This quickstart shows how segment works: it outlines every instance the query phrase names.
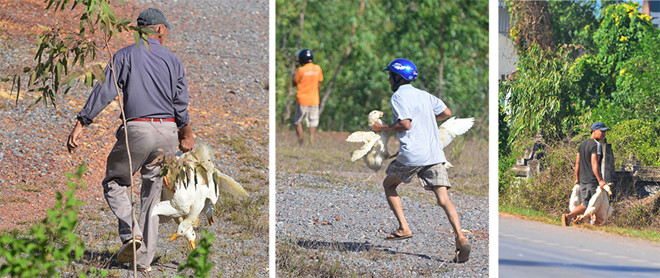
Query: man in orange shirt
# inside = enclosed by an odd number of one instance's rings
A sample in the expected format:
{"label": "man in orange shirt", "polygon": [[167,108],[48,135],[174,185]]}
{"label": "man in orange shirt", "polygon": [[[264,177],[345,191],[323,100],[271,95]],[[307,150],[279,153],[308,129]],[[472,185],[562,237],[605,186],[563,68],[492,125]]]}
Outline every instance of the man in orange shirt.
{"label": "man in orange shirt", "polygon": [[310,142],[313,143],[315,130],[319,122],[319,90],[320,84],[323,80],[323,75],[320,66],[312,63],[313,57],[312,51],[308,49],[302,49],[297,52],[300,66],[295,73],[293,80],[293,85],[297,87],[295,114],[296,133],[298,137],[298,141],[302,146],[303,140],[303,130],[302,123],[303,119],[307,119],[307,126],[310,132]]}

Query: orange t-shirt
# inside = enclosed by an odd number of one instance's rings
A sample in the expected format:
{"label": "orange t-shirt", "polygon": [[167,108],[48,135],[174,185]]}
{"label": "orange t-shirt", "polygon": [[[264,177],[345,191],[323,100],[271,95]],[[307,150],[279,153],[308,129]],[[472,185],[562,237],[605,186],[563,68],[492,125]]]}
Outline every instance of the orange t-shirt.
{"label": "orange t-shirt", "polygon": [[294,80],[297,88],[296,101],[299,105],[308,106],[312,106],[319,105],[319,82],[323,82],[323,75],[320,66],[312,63],[308,63],[298,68],[294,76]]}

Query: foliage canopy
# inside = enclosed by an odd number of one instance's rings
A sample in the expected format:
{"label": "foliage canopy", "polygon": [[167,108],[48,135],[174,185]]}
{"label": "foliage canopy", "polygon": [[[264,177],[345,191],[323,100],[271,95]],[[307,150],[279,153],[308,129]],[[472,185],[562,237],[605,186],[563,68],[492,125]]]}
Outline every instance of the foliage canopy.
{"label": "foliage canopy", "polygon": [[[277,0],[276,75],[276,101],[278,122],[289,123],[291,115],[286,113],[287,103],[291,103],[290,86],[295,59],[294,54],[300,47],[314,50],[314,63],[320,65],[324,72],[324,80],[319,93],[323,95],[336,71],[336,79],[320,120],[320,127],[327,130],[355,130],[364,128],[368,112],[375,109],[388,111],[391,94],[386,74],[381,71],[391,60],[402,57],[413,61],[418,68],[419,76],[413,85],[441,97],[457,116],[486,116],[487,107],[488,15],[486,1],[452,1],[448,2],[426,1],[366,1],[363,12],[358,1],[329,1],[307,0],[289,1]],[[352,48],[346,60],[341,62],[350,44]],[[351,36],[353,23],[356,23],[355,36]],[[303,26],[301,34],[299,30],[301,21]]]}

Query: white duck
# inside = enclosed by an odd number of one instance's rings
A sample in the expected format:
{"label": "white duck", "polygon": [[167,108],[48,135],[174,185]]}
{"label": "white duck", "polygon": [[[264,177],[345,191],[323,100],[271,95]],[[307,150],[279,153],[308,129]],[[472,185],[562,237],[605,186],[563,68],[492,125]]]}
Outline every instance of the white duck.
{"label": "white duck", "polygon": [[[612,193],[610,187],[611,183],[607,183],[602,189],[599,187],[597,188],[595,193],[590,199],[587,207],[585,211],[582,215],[577,216],[575,221],[578,221],[589,215],[591,224],[596,225],[600,225],[604,224],[605,220],[612,214],[613,210],[609,203],[609,197]],[[580,200],[579,185],[575,185],[573,191],[571,198],[571,204],[569,204],[571,211],[577,206],[573,203],[574,201],[574,196],[577,195],[575,199]],[[577,193],[575,188],[578,188]],[[579,205],[579,200],[576,204]]]}
{"label": "white duck", "polygon": [[[355,161],[361,157],[364,157],[365,165],[376,172],[380,169],[384,160],[397,156],[398,152],[390,157],[387,148],[387,141],[390,135],[386,132],[382,132],[376,133],[372,131],[360,131],[350,134],[346,141],[351,142],[361,142],[366,143],[360,148],[352,153],[351,161]],[[456,136],[461,135],[468,131],[474,125],[474,118],[460,118],[452,117],[438,127],[441,149],[450,144]],[[369,113],[368,121],[370,127],[377,121],[383,124],[379,117],[383,117],[384,113],[375,109]],[[445,167],[449,168],[454,166],[450,163],[446,161]]]}
{"label": "white duck", "polygon": [[214,223],[213,212],[213,205],[217,202],[220,191],[226,192],[236,197],[247,197],[247,192],[233,179],[214,168],[212,151],[208,145],[200,144],[198,147],[176,159],[162,164],[164,179],[163,193],[161,195],[161,202],[154,207],[151,215],[161,215],[163,220],[173,219],[178,225],[177,232],[170,238],[170,242],[180,236],[184,236],[188,241],[191,248],[195,250],[195,234],[193,227],[197,222],[200,214],[203,210],[210,225]]}
{"label": "white duck", "polygon": [[[468,131],[474,124],[474,118],[460,118],[452,117],[441,124],[438,128],[441,147],[443,149],[451,143],[456,136],[461,135]],[[444,166],[447,168],[454,167],[451,163],[447,161]]]}
{"label": "white duck", "polygon": [[[383,163],[390,155],[387,149],[387,144],[390,135],[386,132],[358,131],[350,134],[346,141],[351,142],[360,142],[365,144],[361,148],[352,152],[351,159],[352,162],[364,157],[364,161],[367,167],[377,172],[381,167]],[[374,110],[368,114],[368,123],[370,127],[377,122],[383,124],[382,120],[379,119],[385,115],[382,111]]]}

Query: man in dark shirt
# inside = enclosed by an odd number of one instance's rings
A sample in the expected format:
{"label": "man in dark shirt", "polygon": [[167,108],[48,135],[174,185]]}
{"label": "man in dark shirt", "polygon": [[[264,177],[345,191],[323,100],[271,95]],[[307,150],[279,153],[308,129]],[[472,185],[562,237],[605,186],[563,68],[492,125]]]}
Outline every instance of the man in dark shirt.
{"label": "man in dark shirt", "polygon": [[591,126],[592,132],[590,138],[586,139],[579,145],[575,168],[575,175],[576,179],[574,184],[580,184],[580,198],[581,204],[568,214],[562,214],[561,218],[562,222],[562,226],[568,226],[573,218],[584,213],[591,197],[594,195],[597,187],[602,187],[606,184],[600,173],[601,150],[599,142],[602,142],[606,135],[608,129],[603,122],[596,122]]}
{"label": "man in dark shirt", "polygon": [[[127,121],[126,126],[121,125],[116,134],[117,141],[107,159],[106,176],[102,183],[105,197],[111,209],[118,219],[119,236],[123,244],[116,257],[123,263],[132,262],[134,257],[133,246],[134,241],[137,252],[137,268],[143,271],[148,271],[155,253],[159,221],[158,216],[151,216],[151,210],[160,200],[163,181],[159,175],[160,167],[149,164],[160,154],[174,155],[177,144],[183,152],[190,151],[195,144],[189,122],[188,104],[189,96],[184,68],[179,58],[163,46],[170,25],[160,10],[151,8],[140,13],[137,21],[138,27],[152,30],[158,33],[148,37],[148,47],[141,41],[140,46],[132,45],[118,51],[113,57],[113,71],[108,64],[105,70],[105,82],[96,84],[85,105],[77,117],[76,123],[68,139],[67,146],[70,153],[79,146],[78,140],[83,130],[83,126],[88,126],[93,120],[117,95],[115,83],[123,93],[123,103]],[[143,178],[140,195],[142,203],[137,228],[134,224],[131,210],[132,206],[127,191],[131,177],[139,169]],[[129,169],[127,149],[129,146],[133,169]],[[124,138],[128,134],[128,147]],[[135,239],[131,234],[135,227]]]}

